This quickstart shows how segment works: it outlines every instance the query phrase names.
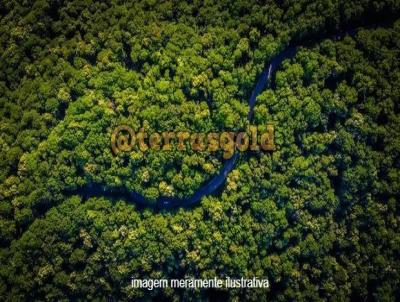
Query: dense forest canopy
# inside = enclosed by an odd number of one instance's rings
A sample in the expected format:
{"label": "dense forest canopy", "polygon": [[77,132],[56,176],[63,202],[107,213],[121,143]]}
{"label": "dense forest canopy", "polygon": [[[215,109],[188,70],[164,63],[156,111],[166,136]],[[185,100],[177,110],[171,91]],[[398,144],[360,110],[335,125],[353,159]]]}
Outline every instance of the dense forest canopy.
{"label": "dense forest canopy", "polygon": [[[304,1],[110,1],[0,1],[0,299],[5,301],[60,300],[133,300],[137,299],[204,300],[217,294],[221,299],[290,301],[349,300],[394,301],[400,299],[400,123],[399,108],[400,86],[400,2],[396,0],[380,1]],[[222,152],[196,152],[192,150],[163,152],[134,150],[116,155],[111,150],[110,137],[114,127],[123,124],[150,132],[177,131],[207,132],[240,131],[248,126],[249,98],[258,77],[268,62],[291,45],[300,45],[293,58],[286,58],[271,80],[271,85],[258,96],[252,122],[264,130],[267,122],[273,122],[276,149],[273,153],[249,152],[240,154],[237,164],[220,189],[193,208],[158,211],[151,207],[139,208],[133,200],[109,196],[87,198],[80,193],[81,187],[101,183],[111,190],[135,191],[146,197],[150,206],[161,196],[184,198],[189,196],[219,171],[224,162]],[[268,277],[271,289],[195,290],[155,289],[151,291],[129,287],[131,278],[211,278],[216,277]],[[355,29],[353,34],[336,35]]]}

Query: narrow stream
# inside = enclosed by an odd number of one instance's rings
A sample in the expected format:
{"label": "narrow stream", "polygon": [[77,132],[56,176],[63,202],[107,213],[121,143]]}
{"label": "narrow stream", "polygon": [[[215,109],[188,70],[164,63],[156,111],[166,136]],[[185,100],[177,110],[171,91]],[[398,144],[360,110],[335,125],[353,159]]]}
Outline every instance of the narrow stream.
{"label": "narrow stream", "polygon": [[[228,174],[235,166],[240,153],[237,150],[232,157],[225,161],[218,174],[213,177],[199,188],[191,196],[186,198],[162,197],[158,198],[154,206],[159,209],[167,209],[179,207],[189,207],[199,202],[203,197],[212,193],[223,184]],[[296,46],[289,46],[274,57],[268,62],[259,76],[249,99],[249,111],[247,117],[249,121],[252,119],[257,96],[266,88],[270,86],[277,70],[281,64],[286,59],[293,58],[296,54],[298,47],[302,45],[300,43]],[[144,207],[149,206],[153,204],[142,195],[136,191],[127,192],[123,190],[118,191],[108,189],[104,184],[87,184],[74,192],[87,198],[95,196],[104,196],[121,197]],[[318,39],[317,42],[326,39],[338,40],[347,35],[352,36],[356,34],[357,29],[351,29],[332,36]],[[381,24],[375,24],[364,28],[375,28]],[[310,44],[305,42],[305,45]]]}

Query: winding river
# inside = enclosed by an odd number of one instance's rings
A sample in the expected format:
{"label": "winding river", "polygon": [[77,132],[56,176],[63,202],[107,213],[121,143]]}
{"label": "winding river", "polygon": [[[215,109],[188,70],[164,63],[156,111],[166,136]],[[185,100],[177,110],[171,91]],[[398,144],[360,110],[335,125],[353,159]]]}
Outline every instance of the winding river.
{"label": "winding river", "polygon": [[[168,209],[180,207],[189,207],[200,202],[203,197],[211,194],[223,184],[228,174],[234,168],[240,153],[237,150],[232,157],[225,161],[218,174],[213,177],[199,188],[189,197],[180,199],[172,197],[162,197],[158,198],[154,206],[159,209]],[[257,96],[266,88],[271,85],[274,76],[278,68],[285,59],[293,58],[296,54],[297,50],[302,44],[300,43],[296,45],[290,45],[269,61],[265,66],[258,78],[248,101],[249,105],[248,120],[252,119]],[[119,191],[108,189],[104,184],[89,184],[78,189],[79,193],[86,198],[94,196],[104,196],[121,197],[130,200],[143,207],[150,206],[152,203],[139,193],[134,191],[129,192],[123,191]],[[324,39],[332,39],[337,40],[347,35],[353,36],[356,32],[355,28],[334,35],[317,39],[312,39],[311,42],[320,41]],[[363,28],[374,28],[382,24],[375,24]],[[310,44],[305,41],[304,45]]]}
{"label": "winding river", "polygon": [[[166,209],[178,207],[189,207],[199,202],[204,196],[212,194],[215,190],[223,184],[229,172],[231,172],[235,165],[239,156],[239,152],[236,150],[233,156],[225,161],[218,174],[213,177],[199,188],[189,197],[180,199],[172,197],[159,197],[156,203],[156,207],[160,209]],[[249,99],[249,105],[248,120],[252,119],[257,96],[268,86],[271,78],[283,60],[295,54],[295,47],[290,47],[273,58],[266,66],[258,77],[256,84]],[[135,191],[127,192],[111,192],[105,185],[99,184],[88,184],[88,185],[79,189],[80,193],[86,197],[106,195],[121,195],[143,206],[149,205],[149,201],[141,194]]]}

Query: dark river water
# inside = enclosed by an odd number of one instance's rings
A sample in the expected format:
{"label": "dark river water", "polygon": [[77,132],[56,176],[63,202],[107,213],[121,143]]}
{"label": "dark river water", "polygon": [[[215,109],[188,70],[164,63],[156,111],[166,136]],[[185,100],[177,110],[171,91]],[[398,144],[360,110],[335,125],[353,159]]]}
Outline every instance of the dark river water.
{"label": "dark river water", "polygon": [[[237,150],[232,157],[225,161],[218,174],[213,177],[194,192],[191,196],[186,198],[160,197],[155,203],[148,200],[142,195],[136,191],[127,192],[122,189],[119,191],[108,189],[104,184],[89,184],[76,190],[74,194],[79,194],[87,198],[94,196],[104,196],[121,197],[127,200],[135,203],[141,206],[154,206],[160,209],[166,209],[178,207],[189,207],[199,202],[204,196],[209,195],[216,191],[224,182],[227,176],[235,166],[239,156],[239,152]],[[252,119],[257,96],[265,89],[270,86],[273,81],[276,71],[284,60],[294,57],[298,48],[302,44],[300,42],[295,46],[289,46],[274,57],[266,64],[262,72],[257,78],[254,88],[248,101],[249,105],[248,120]],[[356,32],[355,28],[334,35],[316,38],[306,41],[303,45],[309,45],[327,38],[337,40],[347,35],[353,36]],[[381,24],[375,24],[363,28],[375,28]]]}

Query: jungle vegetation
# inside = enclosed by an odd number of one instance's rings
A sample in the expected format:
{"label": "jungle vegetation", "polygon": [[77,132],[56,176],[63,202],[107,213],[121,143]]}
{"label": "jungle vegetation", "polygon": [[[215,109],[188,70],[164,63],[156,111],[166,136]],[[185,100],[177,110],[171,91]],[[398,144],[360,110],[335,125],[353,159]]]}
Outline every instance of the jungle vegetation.
{"label": "jungle vegetation", "polygon": [[[57,0],[0,1],[0,301],[34,301],[205,300],[218,295],[221,299],[271,301],[395,301],[400,299],[400,99],[400,4],[399,0],[233,1],[228,0],[184,1]],[[221,188],[194,207],[160,211],[150,206],[161,196],[188,197],[220,169],[224,161],[221,153],[185,151],[156,152],[135,150],[115,155],[110,148],[110,134],[117,125],[124,124],[154,132],[189,130],[193,132],[239,131],[247,126],[248,100],[256,79],[268,61],[289,46],[304,41],[293,58],[288,58],[279,68],[270,87],[257,98],[253,121],[257,125],[274,122],[276,151],[272,152],[248,152],[241,154],[237,164]],[[188,290],[156,289],[152,291],[130,288],[130,278],[212,278],[268,277],[271,286],[269,290]],[[93,183],[104,183],[111,189],[141,192],[148,199],[150,207],[139,207],[131,200],[106,196],[86,198],[79,193],[79,188]],[[355,28],[356,33],[336,39],[335,34]]]}

